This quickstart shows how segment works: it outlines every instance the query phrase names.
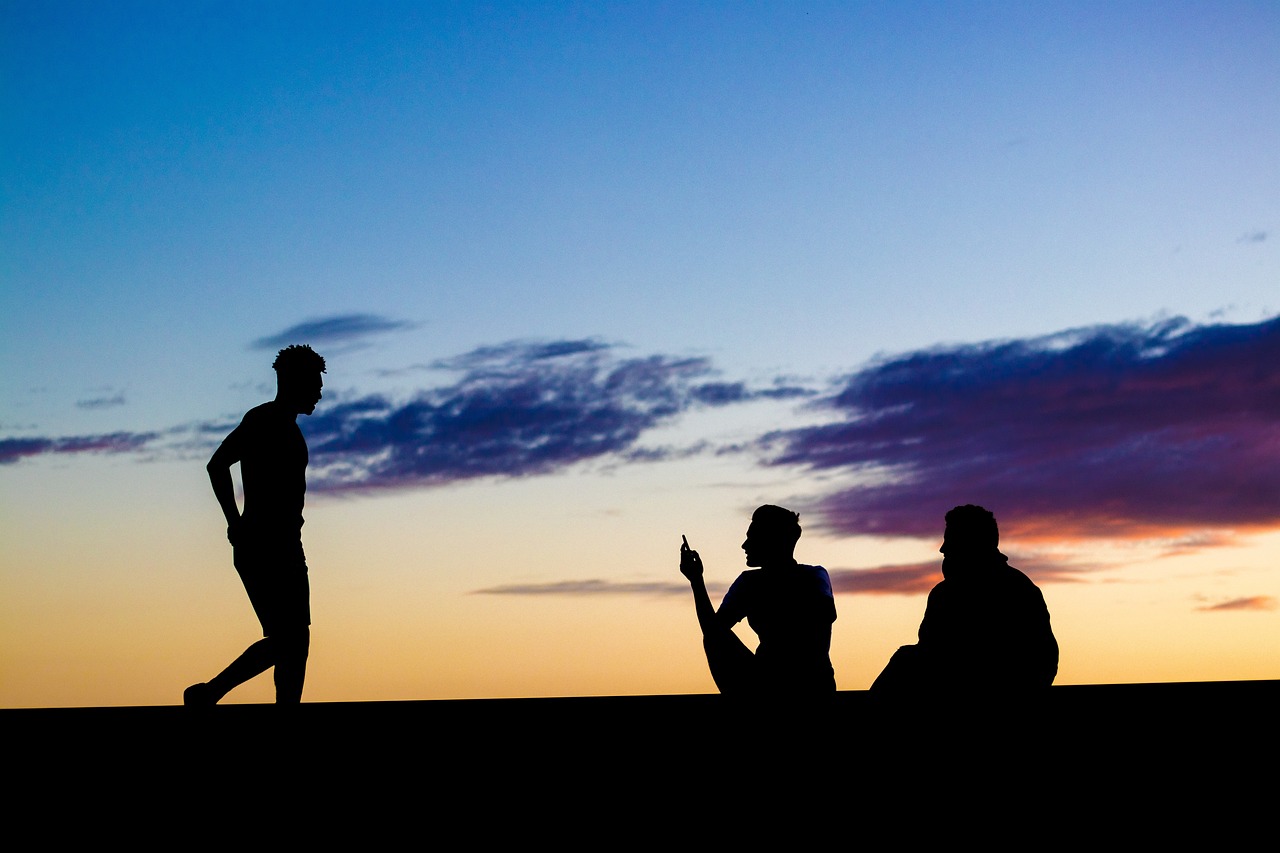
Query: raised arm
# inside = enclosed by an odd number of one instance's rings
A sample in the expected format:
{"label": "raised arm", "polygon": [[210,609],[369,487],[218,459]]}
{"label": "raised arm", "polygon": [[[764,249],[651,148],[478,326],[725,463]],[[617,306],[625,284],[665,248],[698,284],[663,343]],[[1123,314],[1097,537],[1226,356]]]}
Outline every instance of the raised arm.
{"label": "raised arm", "polygon": [[699,554],[690,548],[686,539],[682,536],[680,571],[690,582],[694,598],[695,609],[699,624],[704,636],[724,628],[717,616],[715,609],[710,600],[703,574],[703,567]]}

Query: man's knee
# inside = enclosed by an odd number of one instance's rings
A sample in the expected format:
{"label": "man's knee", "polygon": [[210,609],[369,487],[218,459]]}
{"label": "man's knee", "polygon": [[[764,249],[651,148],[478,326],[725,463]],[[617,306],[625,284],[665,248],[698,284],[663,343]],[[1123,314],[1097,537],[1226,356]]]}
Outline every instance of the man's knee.
{"label": "man's knee", "polygon": [[282,651],[295,655],[306,656],[309,651],[310,631],[308,626],[288,630],[278,635]]}
{"label": "man's knee", "polygon": [[272,647],[276,657],[295,657],[299,655],[306,656],[309,650],[310,631],[308,625],[294,628],[274,629],[265,639]]}

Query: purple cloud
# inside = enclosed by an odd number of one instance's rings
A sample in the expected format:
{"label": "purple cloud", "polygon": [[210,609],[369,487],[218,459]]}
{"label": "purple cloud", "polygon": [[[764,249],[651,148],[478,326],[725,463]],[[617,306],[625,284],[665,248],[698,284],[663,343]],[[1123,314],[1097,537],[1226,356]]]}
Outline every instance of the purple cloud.
{"label": "purple cloud", "polygon": [[772,465],[863,474],[868,481],[827,494],[817,508],[822,526],[837,533],[938,537],[945,511],[958,503],[981,503],[996,513],[1003,531],[1027,538],[1182,536],[1205,530],[1280,527],[1280,317],[1252,325],[1194,325],[1181,318],[1149,325],[1098,326],[1032,339],[938,348],[892,357],[851,375],[823,405],[844,416],[838,423],[775,432],[762,439]]}
{"label": "purple cloud", "polygon": [[159,437],[159,433],[150,432],[144,433],[118,432],[100,435],[53,438],[40,437],[0,439],[0,465],[15,463],[23,458],[50,454],[121,453],[141,450]]}
{"label": "purple cloud", "polygon": [[[779,393],[777,388],[756,392],[734,385],[719,386],[708,381],[713,371],[707,359],[657,355],[619,359],[611,346],[591,341],[564,341],[548,343],[515,342],[476,350],[433,366],[462,373],[453,385],[424,390],[404,403],[373,395],[331,405],[303,422],[315,468],[314,487],[325,492],[437,485],[479,477],[516,477],[547,473],[586,460],[614,455],[635,460],[647,457],[635,444],[642,433],[697,405],[725,405]],[[676,451],[656,450],[648,456],[666,458]]]}

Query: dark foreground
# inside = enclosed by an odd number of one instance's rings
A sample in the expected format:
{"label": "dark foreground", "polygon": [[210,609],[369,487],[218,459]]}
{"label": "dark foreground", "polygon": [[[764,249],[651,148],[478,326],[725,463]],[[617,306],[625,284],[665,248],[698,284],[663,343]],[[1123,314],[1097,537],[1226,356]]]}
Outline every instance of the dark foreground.
{"label": "dark foreground", "polygon": [[826,708],[740,707],[716,695],[307,704],[291,709],[265,705],[2,710],[6,777],[14,783],[6,812],[18,820],[38,820],[55,838],[97,837],[187,846],[171,833],[197,831],[210,843],[231,843],[245,830],[260,843],[357,840],[363,845],[393,843],[471,845],[554,843],[615,847],[653,836],[702,842],[906,848],[964,841],[999,847],[1048,844],[1070,837],[1119,841],[1212,839],[1217,846],[1269,832],[1278,796],[1280,681],[1055,686],[1043,702],[1031,708],[934,708],[909,718],[877,709],[864,691],[841,692]]}

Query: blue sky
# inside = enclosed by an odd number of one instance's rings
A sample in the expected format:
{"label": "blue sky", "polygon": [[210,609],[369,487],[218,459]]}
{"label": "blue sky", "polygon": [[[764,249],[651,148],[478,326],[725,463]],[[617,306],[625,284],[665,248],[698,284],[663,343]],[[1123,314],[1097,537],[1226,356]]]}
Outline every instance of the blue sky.
{"label": "blue sky", "polygon": [[[88,503],[67,520],[62,471],[82,471],[85,502],[115,482],[173,512],[202,536],[203,459],[224,430],[271,391],[271,349],[306,338],[329,358],[325,400],[310,423],[314,491],[340,526],[341,508],[488,483],[506,508],[530,478],[622,478],[615,510],[643,529],[682,498],[645,485],[658,469],[712,491],[732,560],[733,526],[754,499],[779,494],[801,506],[847,570],[917,566],[906,586],[919,583],[931,554],[878,553],[865,538],[922,540],[930,520],[909,524],[893,513],[920,503],[911,477],[953,478],[951,491],[1010,496],[1009,529],[1043,543],[1045,519],[1071,517],[1100,491],[1124,490],[1123,523],[1106,534],[1071,528],[1071,542],[1149,536],[1221,545],[1280,525],[1280,500],[1265,484],[1276,463],[1274,379],[1248,366],[1274,355],[1280,278],[1280,10],[1272,3],[118,3],[5,3],[0,14],[0,449],[0,489],[12,524],[107,525]],[[1211,481],[1221,471],[1238,503],[1190,499],[1186,513],[1150,510],[1172,483]],[[568,582],[663,583],[672,580],[546,571],[530,581],[491,570],[469,589]],[[982,402],[1009,398],[1008,429],[955,432]],[[1280,597],[1275,575],[1213,602]],[[982,474],[984,463],[1029,472],[1018,492]],[[885,448],[873,424],[932,452]],[[955,393],[958,375],[981,385],[971,400]],[[556,546],[537,544],[535,564],[555,564]],[[1043,573],[1066,572],[1059,555],[1043,556]],[[1059,391],[1096,408],[1055,407]],[[875,395],[892,387],[910,417]]]}

